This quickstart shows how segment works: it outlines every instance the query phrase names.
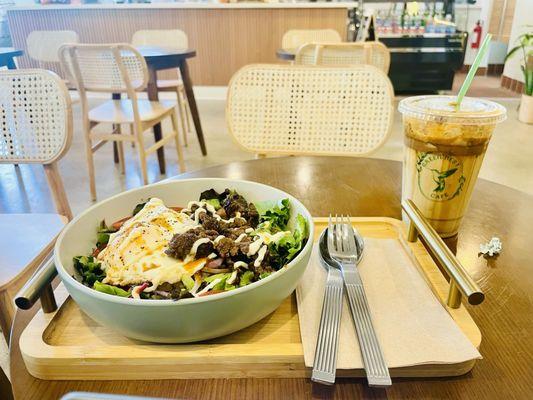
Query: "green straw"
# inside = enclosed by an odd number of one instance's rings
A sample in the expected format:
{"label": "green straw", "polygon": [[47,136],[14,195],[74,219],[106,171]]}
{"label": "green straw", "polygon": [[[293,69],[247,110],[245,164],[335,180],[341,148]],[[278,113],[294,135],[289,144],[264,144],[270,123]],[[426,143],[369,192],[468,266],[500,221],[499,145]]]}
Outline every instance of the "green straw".
{"label": "green straw", "polygon": [[492,37],[492,34],[487,34],[484,39],[477,54],[473,63],[469,70],[468,74],[459,91],[455,105],[457,111],[459,109],[462,101],[472,82],[478,68],[487,50]]}

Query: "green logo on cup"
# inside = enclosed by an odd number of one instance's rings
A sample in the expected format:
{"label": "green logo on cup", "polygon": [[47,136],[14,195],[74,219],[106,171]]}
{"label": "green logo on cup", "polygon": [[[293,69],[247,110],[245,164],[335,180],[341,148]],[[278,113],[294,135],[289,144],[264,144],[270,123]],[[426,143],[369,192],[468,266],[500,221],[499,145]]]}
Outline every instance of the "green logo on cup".
{"label": "green logo on cup", "polygon": [[421,193],[428,199],[435,201],[448,201],[460,194],[466,180],[463,174],[463,167],[461,161],[452,156],[440,153],[430,153],[422,152],[417,154],[417,162],[418,184]]}

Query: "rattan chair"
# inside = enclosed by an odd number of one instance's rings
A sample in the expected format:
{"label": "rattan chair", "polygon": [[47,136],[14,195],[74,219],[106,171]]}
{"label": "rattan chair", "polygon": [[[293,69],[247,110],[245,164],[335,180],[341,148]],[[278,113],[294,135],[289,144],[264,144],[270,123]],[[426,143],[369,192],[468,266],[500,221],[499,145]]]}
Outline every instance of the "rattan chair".
{"label": "rattan chair", "polygon": [[393,103],[394,95],[390,80],[381,70],[369,65],[342,67],[302,66],[256,64],[244,67],[233,76],[229,87],[226,114],[229,132],[238,144],[246,150],[261,155],[283,154],[349,156],[358,156],[368,154],[382,145],[390,133],[394,114]]}
{"label": "rattan chair", "polygon": [[[117,141],[121,173],[125,168],[123,141],[136,142],[138,150],[143,184],[148,184],[146,156],[155,152],[162,146],[172,140],[175,141],[181,173],[185,171],[185,167],[179,135],[179,130],[175,112],[176,102],[167,100],[161,101],[153,101],[138,99],[137,92],[145,90],[148,80],[148,73],[146,63],[142,55],[129,44],[80,44],[62,46],[60,50],[60,58],[64,66],[71,69],[81,98],[83,126],[86,144],[86,152],[90,182],[91,199],[96,200],[96,192],[93,153],[108,141]],[[171,119],[172,131],[146,149],[144,133],[167,117]],[[129,99],[109,100],[90,110],[86,92],[125,93]],[[94,128],[101,124],[112,124],[113,129],[111,133],[94,132]],[[122,135],[121,124],[129,125],[134,135]]]}
{"label": "rattan chair", "polygon": [[70,146],[72,138],[72,123],[71,100],[64,82],[53,72],[35,69],[36,70],[13,70],[0,72],[0,163],[15,164],[42,164],[58,213],[70,219],[72,214],[58,169],[57,161],[63,157]]}
{"label": "rattan chair", "polygon": [[314,30],[308,29],[310,30],[290,30],[285,33],[282,39],[282,49],[296,49],[304,44],[312,42],[315,43],[339,43],[343,41],[339,33],[333,29],[322,29]]}
{"label": "rattan chair", "polygon": [[[43,31],[31,31],[26,40],[27,55],[38,63],[39,68],[48,69],[55,67],[61,68],[61,66],[58,52],[61,46],[68,43],[79,43],[79,36],[75,31],[65,30]],[[62,71],[68,83],[72,80],[68,70],[66,69]]]}
{"label": "rattan chair", "polygon": [[370,64],[380,69],[386,73],[388,73],[390,62],[390,52],[384,44],[376,41],[370,41],[368,42],[344,43],[308,43],[301,46],[296,53],[295,60],[295,64],[310,65],[347,65]]}
{"label": "rattan chair", "polygon": [[[156,46],[185,49],[188,49],[188,37],[184,31],[177,29],[171,29],[169,30],[140,30],[135,32],[131,41],[133,46]],[[189,106],[185,92],[184,86],[178,69],[177,72],[177,79],[169,80],[158,79],[157,82],[158,91],[169,92],[176,92],[184,142],[185,147],[189,144],[187,137],[191,130],[191,125],[190,121],[191,117]]]}
{"label": "rattan chair", "polygon": [[42,164],[58,214],[0,214],[0,326],[7,340],[15,310],[13,301],[16,294],[35,271],[40,263],[52,248],[56,237],[66,222],[73,217],[58,168],[58,162],[68,151],[72,138],[72,124],[71,101],[64,83],[57,75],[48,70],[13,70],[0,72],[0,164]]}

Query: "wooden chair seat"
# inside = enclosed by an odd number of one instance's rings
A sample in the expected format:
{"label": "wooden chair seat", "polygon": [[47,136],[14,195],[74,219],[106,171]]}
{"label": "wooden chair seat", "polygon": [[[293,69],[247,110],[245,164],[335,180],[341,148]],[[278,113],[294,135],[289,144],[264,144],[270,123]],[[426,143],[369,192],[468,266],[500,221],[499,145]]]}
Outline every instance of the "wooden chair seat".
{"label": "wooden chair seat", "polygon": [[160,91],[176,91],[178,87],[179,88],[183,88],[183,81],[180,79],[167,79],[169,80],[158,79],[157,82],[157,86]]}
{"label": "wooden chair seat", "polygon": [[[89,111],[89,120],[96,122],[112,123],[116,124],[127,123],[134,123],[134,117],[132,101],[128,99],[120,100],[109,100],[94,108]],[[140,120],[144,122],[156,120],[163,118],[173,112],[176,105],[176,101],[170,100],[163,100],[158,102],[141,99],[137,101],[139,112]]]}
{"label": "wooden chair seat", "polygon": [[8,339],[11,325],[15,310],[13,301],[16,294],[35,271],[45,257],[51,250],[57,236],[68,221],[66,217],[56,214],[0,214],[0,323],[4,336]]}

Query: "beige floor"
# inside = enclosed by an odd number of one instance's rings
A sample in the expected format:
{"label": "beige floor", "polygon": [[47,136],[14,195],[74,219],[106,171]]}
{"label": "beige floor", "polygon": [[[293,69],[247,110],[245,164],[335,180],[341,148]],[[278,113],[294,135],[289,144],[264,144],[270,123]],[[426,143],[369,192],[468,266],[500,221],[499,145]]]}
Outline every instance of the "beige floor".
{"label": "beige floor", "polygon": [[[518,189],[533,195],[533,126],[520,123],[517,119],[518,99],[495,99],[508,109],[508,119],[498,127],[488,151],[480,175],[484,178]],[[17,168],[11,165],[0,165],[0,213],[35,212],[53,212],[54,208],[48,192],[44,175],[40,167],[24,165]],[[189,171],[225,163],[253,158],[253,155],[243,152],[230,139],[227,133],[224,118],[224,101],[199,101],[199,107],[209,152],[208,157],[202,157],[194,134],[189,137],[189,145],[185,150],[186,166]],[[89,195],[84,148],[80,127],[79,104],[74,106],[75,133],[72,147],[60,164],[60,168],[74,213],[78,213],[92,204]],[[96,153],[97,188],[99,200],[140,185],[139,169],[135,149],[126,146],[126,176],[121,175],[112,161],[112,153],[111,146],[107,145]],[[392,135],[383,147],[372,156],[376,158],[402,160],[402,135],[400,114],[396,113]],[[154,182],[178,173],[176,152],[174,147],[166,146],[167,176],[162,176],[158,173],[156,157],[149,158],[149,181]],[[7,349],[4,341],[0,339],[0,366],[5,367],[7,363]]]}

